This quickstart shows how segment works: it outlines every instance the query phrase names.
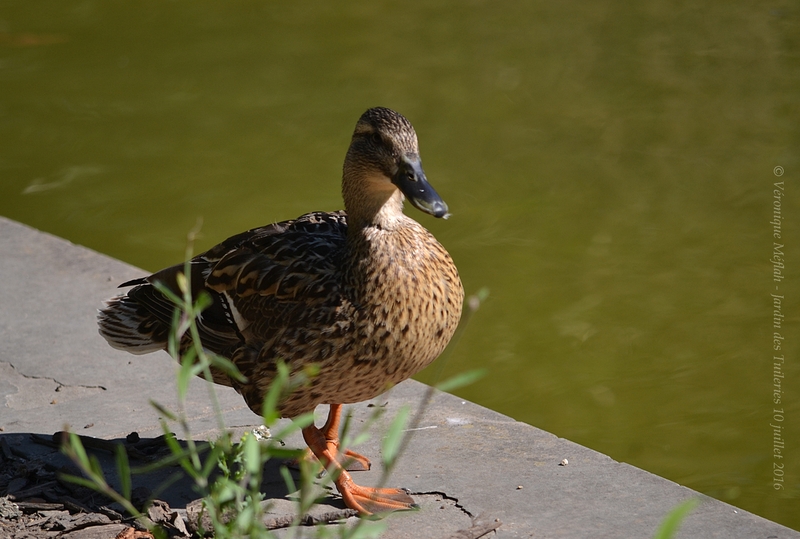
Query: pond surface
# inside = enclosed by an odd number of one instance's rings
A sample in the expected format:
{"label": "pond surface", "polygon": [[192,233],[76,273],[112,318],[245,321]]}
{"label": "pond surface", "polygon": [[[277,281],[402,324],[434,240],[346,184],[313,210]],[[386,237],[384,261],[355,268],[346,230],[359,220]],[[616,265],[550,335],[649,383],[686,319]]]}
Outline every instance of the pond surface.
{"label": "pond surface", "polygon": [[[202,218],[200,251],[241,230],[317,210],[339,210],[341,165],[356,119],[369,106],[385,105],[404,113],[417,127],[427,175],[454,214],[447,222],[406,210],[439,238],[455,258],[469,294],[488,287],[490,294],[447,359],[418,376],[428,382],[481,366],[489,368],[486,378],[457,392],[463,397],[794,528],[800,528],[800,150],[800,12],[795,2],[752,3],[588,2],[357,2],[335,7],[325,2],[58,1],[4,1],[0,7],[0,213],[152,271],[182,260],[187,232]],[[780,278],[774,281],[774,243],[782,244]],[[774,424],[779,427],[782,454],[775,457]],[[775,203],[782,218],[773,226]]]}

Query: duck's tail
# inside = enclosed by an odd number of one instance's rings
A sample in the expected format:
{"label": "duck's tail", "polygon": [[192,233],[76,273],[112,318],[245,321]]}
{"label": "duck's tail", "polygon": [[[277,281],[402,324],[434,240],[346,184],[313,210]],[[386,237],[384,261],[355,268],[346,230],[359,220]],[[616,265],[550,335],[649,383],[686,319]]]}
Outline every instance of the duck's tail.
{"label": "duck's tail", "polygon": [[165,349],[167,345],[169,327],[135,299],[126,294],[115,297],[106,301],[106,307],[98,311],[98,320],[99,332],[113,348],[119,349],[135,354],[143,354]]}

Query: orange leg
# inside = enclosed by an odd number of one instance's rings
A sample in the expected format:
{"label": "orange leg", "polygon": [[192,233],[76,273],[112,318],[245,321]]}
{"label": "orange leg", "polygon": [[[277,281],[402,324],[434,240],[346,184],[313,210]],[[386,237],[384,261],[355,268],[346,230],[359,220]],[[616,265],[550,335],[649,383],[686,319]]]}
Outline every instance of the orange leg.
{"label": "orange leg", "polygon": [[371,463],[367,457],[348,449],[345,450],[343,456],[339,451],[339,428],[342,404],[332,404],[326,422],[321,431],[325,437],[328,449],[334,454],[339,453],[339,458],[345,469],[349,471],[368,471],[371,467]]}
{"label": "orange leg", "polygon": [[[326,422],[321,431],[325,437],[328,449],[335,454],[346,471],[367,471],[371,469],[371,462],[367,457],[348,449],[343,452],[339,452],[339,428],[342,404],[335,404],[330,406],[330,410]],[[312,461],[318,460],[314,453],[309,448],[300,460]],[[296,463],[291,466],[296,466]]]}
{"label": "orange leg", "polygon": [[[333,441],[328,438],[323,431],[312,425],[302,430],[305,441],[313,453],[319,460],[336,478],[334,482],[348,507],[356,510],[363,515],[412,509],[416,506],[413,499],[404,491],[399,489],[362,487],[354,483],[350,475],[341,464],[338,452],[338,435]],[[341,405],[332,405],[330,415],[323,429],[338,431],[338,424]]]}

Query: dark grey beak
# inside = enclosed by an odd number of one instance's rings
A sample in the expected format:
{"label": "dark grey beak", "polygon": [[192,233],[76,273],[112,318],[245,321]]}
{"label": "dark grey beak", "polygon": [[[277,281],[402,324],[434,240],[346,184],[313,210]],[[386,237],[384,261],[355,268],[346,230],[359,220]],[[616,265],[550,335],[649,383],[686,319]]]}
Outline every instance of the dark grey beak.
{"label": "dark grey beak", "polygon": [[416,208],[437,218],[449,218],[448,207],[427,180],[418,156],[404,156],[400,158],[399,168],[392,181],[403,193],[406,197]]}

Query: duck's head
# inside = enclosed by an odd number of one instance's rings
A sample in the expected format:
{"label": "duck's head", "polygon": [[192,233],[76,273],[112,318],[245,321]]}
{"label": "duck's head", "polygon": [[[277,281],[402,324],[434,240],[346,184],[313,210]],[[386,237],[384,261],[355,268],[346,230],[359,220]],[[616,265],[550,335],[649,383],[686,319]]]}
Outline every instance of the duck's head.
{"label": "duck's head", "polygon": [[449,214],[447,205],[428,182],[421,164],[416,133],[410,122],[402,115],[388,108],[377,107],[367,110],[359,119],[344,163],[343,186],[343,195],[349,221],[388,226],[402,218],[402,203],[404,196],[418,209],[435,217],[447,218]]}

